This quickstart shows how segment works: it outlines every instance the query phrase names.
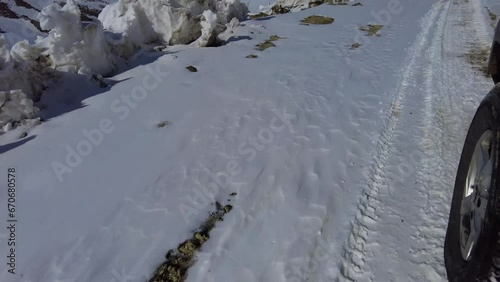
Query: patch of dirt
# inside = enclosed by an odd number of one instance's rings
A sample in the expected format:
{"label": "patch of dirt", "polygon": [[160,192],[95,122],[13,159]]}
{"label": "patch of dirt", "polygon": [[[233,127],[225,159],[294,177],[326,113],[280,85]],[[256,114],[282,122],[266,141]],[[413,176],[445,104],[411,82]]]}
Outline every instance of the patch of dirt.
{"label": "patch of dirt", "polygon": [[159,266],[152,277],[148,282],[182,282],[186,280],[188,268],[194,264],[197,251],[201,248],[204,243],[209,240],[209,233],[215,226],[217,222],[223,220],[223,216],[233,210],[231,205],[222,206],[218,201],[216,204],[216,211],[212,212],[203,225],[193,234],[192,238],[189,239],[180,244],[176,249],[169,250],[166,255],[166,261]]}
{"label": "patch of dirt", "polygon": [[487,77],[489,76],[488,63],[490,52],[490,46],[480,46],[476,44],[474,45],[473,45],[469,52],[465,54],[465,58],[466,57],[468,62],[473,65],[474,68],[480,71]]}
{"label": "patch of dirt", "polygon": [[197,72],[198,71],[197,68],[191,65],[189,66],[188,66],[185,68],[191,72]]}
{"label": "patch of dirt", "polygon": [[366,33],[366,35],[371,36],[380,36],[380,34],[378,32],[385,26],[381,25],[374,25],[370,24],[359,28],[359,30],[367,32]]}
{"label": "patch of dirt", "polygon": [[308,17],[302,20],[301,19],[301,23],[308,25],[311,24],[318,25],[331,24],[334,22],[334,18],[316,15],[312,15]]}
{"label": "patch of dirt", "polygon": [[276,5],[271,8],[272,12],[272,14],[284,14],[289,13],[292,7],[284,7],[280,5]]}
{"label": "patch of dirt", "polygon": [[491,12],[491,11],[487,6],[486,8],[487,10],[490,18],[492,21],[496,23],[497,17],[497,15],[495,13]]}
{"label": "patch of dirt", "polygon": [[359,43],[355,43],[351,45],[351,49],[356,49],[362,46],[363,45]]}
{"label": "patch of dirt", "polygon": [[29,19],[30,23],[37,28],[40,32],[47,33],[48,33],[48,30],[43,30],[40,25],[40,22],[36,20],[32,19]]}
{"label": "patch of dirt", "polygon": [[[348,2],[350,0],[317,0],[309,2],[307,8],[311,8],[324,4],[335,5],[349,5]],[[284,14],[288,13],[292,10],[300,7],[297,5],[284,6],[276,4],[271,8],[272,12],[273,15],[278,14]],[[307,9],[305,8],[300,6],[301,10]]]}
{"label": "patch of dirt", "polygon": [[250,54],[245,57],[246,58],[252,58],[250,59],[258,58],[258,56],[254,54]]}
{"label": "patch of dirt", "polygon": [[15,4],[18,6],[23,7],[29,9],[35,10],[39,12],[40,12],[40,10],[34,7],[30,4],[27,2],[23,0],[15,0]]}
{"label": "patch of dirt", "polygon": [[8,4],[4,2],[0,2],[0,16],[7,18],[15,19],[19,19],[20,18],[15,12],[11,10]]}
{"label": "patch of dirt", "polygon": [[326,2],[330,5],[335,5],[344,6],[348,5],[348,3],[340,0],[341,1],[337,0],[329,0]]}
{"label": "patch of dirt", "polygon": [[39,21],[32,19],[27,16],[24,15],[20,17],[30,22],[35,28],[41,32],[45,33],[49,33],[48,32],[47,30],[43,30],[40,25]]}
{"label": "patch of dirt", "polygon": [[309,2],[308,7],[308,8],[312,8],[323,4],[328,1],[320,0],[319,0],[317,1],[313,1]]}
{"label": "patch of dirt", "polygon": [[257,14],[248,15],[249,19],[254,19],[265,18],[271,16],[271,15],[266,14],[268,13],[261,12]]}
{"label": "patch of dirt", "polygon": [[162,121],[158,123],[157,126],[159,128],[165,127],[169,125],[171,123],[168,121]]}
{"label": "patch of dirt", "polygon": [[277,41],[282,38],[276,35],[272,35],[271,37],[264,42],[256,45],[257,48],[256,49],[260,51],[263,51],[267,49],[272,47],[276,47],[276,45],[272,42]]}
{"label": "patch of dirt", "polygon": [[256,49],[260,51],[263,51],[267,49],[272,47],[276,47],[276,45],[270,41],[266,41],[262,43],[261,43],[255,46],[257,47]]}
{"label": "patch of dirt", "polygon": [[267,40],[270,41],[278,41],[279,39],[283,39],[277,35],[271,35],[269,39]]}
{"label": "patch of dirt", "polygon": [[100,12],[100,10],[90,8],[86,6],[82,5],[78,5],[79,8],[81,12],[81,20],[84,21],[93,21],[91,20],[97,18]]}

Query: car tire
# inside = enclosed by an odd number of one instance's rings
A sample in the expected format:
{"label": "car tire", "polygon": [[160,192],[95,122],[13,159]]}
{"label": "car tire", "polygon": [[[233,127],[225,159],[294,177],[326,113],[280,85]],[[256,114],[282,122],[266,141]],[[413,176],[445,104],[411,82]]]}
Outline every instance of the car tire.
{"label": "car tire", "polygon": [[466,138],[458,168],[454,189],[444,247],[444,256],[448,280],[456,282],[484,281],[497,271],[495,265],[500,250],[498,223],[499,206],[498,199],[498,160],[499,144],[498,140],[500,123],[498,117],[498,88],[495,88],[483,101],[477,111],[471,124]]}

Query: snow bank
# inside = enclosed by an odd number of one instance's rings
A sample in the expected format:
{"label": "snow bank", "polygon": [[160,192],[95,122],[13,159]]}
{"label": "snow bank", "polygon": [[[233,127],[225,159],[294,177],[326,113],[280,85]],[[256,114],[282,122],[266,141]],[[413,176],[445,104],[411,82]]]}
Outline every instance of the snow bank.
{"label": "snow bank", "polygon": [[99,16],[99,20],[83,26],[81,20],[81,12],[73,0],[69,0],[62,8],[57,4],[49,5],[42,10],[38,17],[42,29],[50,31],[46,38],[38,37],[32,46],[25,41],[17,43],[12,49],[11,54],[17,61],[32,61],[42,57],[46,57],[52,68],[61,71],[69,71],[82,74],[97,74],[108,75],[115,71],[117,61],[126,58],[142,47],[150,43],[172,44],[185,44],[197,41],[197,46],[208,46],[211,40],[224,30],[224,26],[233,18],[244,19],[248,11],[247,7],[238,0],[204,0],[200,1],[184,0],[121,0],[104,8]]}
{"label": "snow bank", "polygon": [[[33,105],[33,99],[32,95],[28,95],[24,92],[28,90],[30,94],[34,89],[30,81],[31,76],[27,75],[23,71],[12,57],[7,44],[5,37],[0,34],[0,133],[7,131],[14,127],[18,123],[22,123],[22,121],[35,118],[38,112],[38,108]],[[8,90],[10,89],[17,89],[15,90]]]}
{"label": "snow bank", "polygon": [[115,66],[109,51],[109,47],[104,37],[102,24],[97,21],[91,23],[85,27],[82,27],[80,10],[73,0],[68,0],[65,6],[61,8],[56,4],[50,5],[42,10],[38,17],[42,29],[50,30],[48,37],[36,41],[36,46],[44,49],[41,55],[49,55],[53,64],[54,68],[61,70],[70,70],[82,73],[96,73],[107,74],[112,72]]}
{"label": "snow bank", "polygon": [[26,41],[16,43],[10,54],[19,61],[37,60],[42,57],[46,57],[52,68],[61,71],[70,71],[82,74],[97,74],[108,75],[115,71],[117,60],[127,58],[140,48],[150,43],[171,44],[184,44],[197,41],[197,45],[203,47],[209,45],[211,40],[224,30],[226,24],[233,18],[244,19],[248,11],[247,7],[238,0],[204,0],[200,1],[184,0],[121,0],[104,8],[96,21],[83,26],[81,20],[81,12],[73,0],[69,0],[62,8],[57,4],[49,5],[42,10],[38,17],[42,29],[50,31],[46,38],[38,37],[32,46]]}
{"label": "snow bank", "polygon": [[13,65],[12,59],[10,55],[10,51],[8,47],[7,42],[4,35],[0,35],[0,89],[8,89],[10,84],[10,77],[13,72]]}
{"label": "snow bank", "polygon": [[[140,45],[155,42],[163,42],[171,45],[178,44],[187,44],[193,42],[202,36],[207,36],[202,34],[202,29],[215,31],[215,25],[226,25],[233,17],[241,20],[245,18],[248,11],[247,6],[238,0],[206,0],[202,1],[182,0],[121,0],[105,7],[98,17],[103,24],[104,29],[123,34],[131,44]],[[202,27],[202,22],[206,23]]]}
{"label": "snow bank", "polygon": [[217,25],[216,20],[217,22],[217,15],[211,11],[207,10],[203,13],[202,17],[201,26],[202,27],[201,31],[201,35],[196,42],[195,46],[196,45],[203,47],[211,45],[216,45],[217,37],[216,29]]}
{"label": "snow bank", "polygon": [[226,24],[233,18],[240,20],[246,18],[249,9],[238,0],[201,0],[197,1],[187,0],[121,0],[104,8],[98,18],[84,26],[81,21],[81,12],[74,0],[68,0],[62,8],[57,4],[49,5],[42,10],[38,17],[42,29],[50,30],[47,37],[38,37],[32,45],[26,40],[16,43],[10,50],[4,37],[0,35],[0,92],[4,100],[0,109],[0,126],[26,118],[32,118],[36,111],[32,101],[38,101],[47,84],[53,81],[58,72],[68,72],[89,75],[111,75],[116,69],[117,62],[128,58],[138,50],[152,43],[168,45],[189,43],[201,47],[216,45],[220,33],[224,31]]}
{"label": "snow bank", "polygon": [[37,117],[38,109],[33,105],[33,101],[21,90],[13,90],[11,91],[0,91],[0,127],[3,132],[7,131],[13,127],[16,123],[20,123],[25,120],[34,119]]}

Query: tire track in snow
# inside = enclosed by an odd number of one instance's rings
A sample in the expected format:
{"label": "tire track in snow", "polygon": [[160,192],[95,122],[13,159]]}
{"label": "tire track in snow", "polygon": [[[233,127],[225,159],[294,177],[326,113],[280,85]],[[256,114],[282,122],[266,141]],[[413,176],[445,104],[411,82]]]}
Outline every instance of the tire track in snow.
{"label": "tire track in snow", "polygon": [[416,173],[416,181],[418,194],[425,200],[424,204],[419,206],[417,211],[420,221],[412,231],[417,231],[413,234],[407,233],[403,234],[410,237],[408,260],[417,273],[409,273],[411,278],[417,281],[437,281],[446,279],[446,273],[444,267],[443,245],[447,226],[449,207],[456,168],[455,163],[445,157],[444,140],[450,140],[449,136],[458,136],[447,130],[445,123],[443,101],[449,94],[448,85],[443,85],[443,75],[453,71],[444,67],[444,48],[443,39],[446,29],[452,1],[449,1],[443,15],[436,24],[437,28],[432,39],[432,43],[424,56],[429,61],[424,73],[424,98],[423,137],[420,143],[424,159],[420,159]]}
{"label": "tire track in snow", "polygon": [[367,273],[365,266],[367,256],[373,257],[373,253],[369,254],[370,248],[378,244],[370,239],[378,232],[377,224],[380,218],[380,210],[385,205],[379,198],[380,191],[385,188],[387,181],[387,174],[385,168],[391,153],[391,148],[394,143],[395,133],[398,128],[399,114],[403,109],[403,101],[409,88],[415,86],[418,82],[415,73],[421,66],[421,61],[427,47],[431,40],[432,32],[436,22],[446,14],[446,7],[447,3],[441,1],[434,4],[432,8],[423,19],[423,24],[421,33],[417,36],[417,40],[409,50],[409,55],[405,61],[405,66],[400,85],[396,91],[377,147],[377,153],[374,159],[374,164],[368,184],[358,205],[359,209],[351,225],[351,230],[347,244],[344,250],[340,281],[358,281],[364,277],[364,279],[372,280],[371,274]]}

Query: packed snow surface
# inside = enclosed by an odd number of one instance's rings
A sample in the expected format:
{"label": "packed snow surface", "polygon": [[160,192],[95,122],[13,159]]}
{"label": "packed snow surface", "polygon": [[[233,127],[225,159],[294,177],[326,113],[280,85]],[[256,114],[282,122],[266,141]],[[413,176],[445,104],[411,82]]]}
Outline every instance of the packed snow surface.
{"label": "packed snow surface", "polygon": [[[146,52],[134,57],[129,70],[109,78],[109,86],[100,88],[87,81],[67,79],[45,92],[40,101],[45,122],[37,126],[21,126],[0,136],[2,183],[6,183],[7,168],[15,168],[16,187],[15,274],[8,273],[7,261],[9,230],[0,228],[0,281],[44,282],[65,281],[146,281],[165,258],[165,253],[190,237],[214,208],[215,201],[234,207],[214,229],[188,272],[187,281],[446,281],[442,249],[454,176],[465,134],[476,107],[493,84],[464,58],[472,44],[491,45],[492,24],[483,2],[459,0],[425,1],[400,0],[399,5],[388,5],[392,1],[369,0],[361,6],[325,5],[295,13],[231,24],[228,45],[216,48],[168,47],[162,52]],[[145,3],[121,0],[103,14],[103,26],[121,30],[134,42],[160,37],[170,41],[174,34],[161,29],[159,25],[172,26],[172,17],[164,22],[154,12],[177,11],[175,7],[144,7]],[[200,16],[199,36],[206,39],[215,24],[230,21],[202,7],[195,14]],[[334,17],[332,25],[304,25],[299,22],[310,14]],[[78,45],[64,44],[55,36],[51,40],[61,48],[84,58]],[[358,28],[378,22],[384,27],[372,37]],[[259,52],[254,46],[273,37],[275,46]],[[1,71],[13,61],[0,47]],[[0,209],[7,211],[7,189],[0,189]],[[142,29],[133,20],[142,21],[147,13],[151,29]],[[74,30],[71,40],[87,36]],[[7,224],[6,212],[0,212],[0,222]],[[117,19],[117,27],[105,20],[108,16]],[[56,29],[71,28],[63,25],[52,25]],[[230,7],[238,2],[223,1]],[[59,60],[74,60],[70,55]],[[185,69],[193,65],[197,72]],[[182,12],[171,14],[182,18]],[[258,58],[245,58],[252,53]]]}

